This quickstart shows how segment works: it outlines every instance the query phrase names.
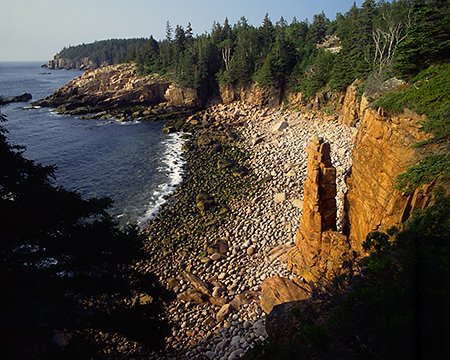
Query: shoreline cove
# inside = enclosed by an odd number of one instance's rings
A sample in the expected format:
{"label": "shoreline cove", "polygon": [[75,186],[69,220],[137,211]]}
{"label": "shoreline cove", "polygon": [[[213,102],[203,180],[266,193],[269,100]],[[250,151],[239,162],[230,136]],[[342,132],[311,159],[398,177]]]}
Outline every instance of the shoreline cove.
{"label": "shoreline cove", "polygon": [[[143,227],[149,218],[159,207],[166,193],[173,191],[174,185],[180,182],[182,161],[181,155],[170,149],[180,149],[184,140],[174,140],[180,136],[163,133],[163,120],[149,121],[137,116],[127,121],[119,121],[113,117],[84,120],[74,115],[61,115],[52,107],[33,106],[30,102],[17,102],[2,106],[2,113],[6,115],[8,120],[4,125],[9,131],[9,140],[26,147],[25,157],[45,165],[56,165],[56,185],[78,192],[85,198],[109,196],[113,201],[112,207],[106,210],[121,227],[133,223]],[[40,63],[33,62],[25,63],[12,62],[0,64],[0,79],[3,89],[3,96],[10,97],[27,92],[32,94],[32,102],[49,96],[63,86],[85,73],[81,71],[72,71],[49,70],[50,75],[41,75]],[[153,194],[157,189],[160,194]]]}
{"label": "shoreline cove", "polygon": [[[164,285],[175,292],[178,299],[169,305],[167,315],[174,327],[168,342],[166,354],[151,354],[156,359],[237,359],[258,342],[266,341],[265,314],[261,307],[261,284],[266,279],[275,275],[299,283],[303,281],[287,271],[287,251],[293,247],[302,212],[303,186],[306,175],[306,147],[313,136],[322,137],[331,144],[332,161],[337,170],[338,206],[338,218],[341,219],[342,197],[346,190],[343,178],[351,165],[352,140],[357,129],[318,119],[305,120],[299,112],[251,108],[239,102],[228,105],[218,105],[206,110],[204,117],[223,119],[204,128],[199,127],[187,144],[185,176],[144,230],[148,238],[149,262],[136,265],[143,270],[155,273]],[[220,198],[220,191],[209,187],[207,177],[221,186],[220,177],[239,184],[239,189],[231,190],[228,199]],[[199,156],[199,151],[212,162],[205,162],[204,184],[196,184],[192,170],[201,172],[189,156]],[[195,198],[204,189],[215,200],[215,206],[208,210],[199,210]],[[234,160],[234,169],[218,170],[219,159],[228,158],[232,152],[241,154]],[[213,128],[228,135],[220,141],[204,142],[202,135],[207,132],[213,139]],[[234,170],[245,166],[249,175],[239,175]],[[233,131],[239,132],[239,138],[231,140]],[[217,153],[211,150],[219,144],[222,149]],[[338,229],[343,228],[338,220]],[[178,220],[174,215],[178,210]]]}

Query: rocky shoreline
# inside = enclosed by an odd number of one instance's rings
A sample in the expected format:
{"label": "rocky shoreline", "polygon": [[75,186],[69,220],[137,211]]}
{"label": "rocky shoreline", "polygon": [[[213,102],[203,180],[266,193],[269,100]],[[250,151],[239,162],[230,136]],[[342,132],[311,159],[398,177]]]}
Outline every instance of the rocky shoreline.
{"label": "rocky shoreline", "polygon": [[61,114],[77,115],[87,119],[98,118],[108,119],[112,118],[122,121],[126,121],[131,119],[150,120],[173,118],[191,114],[203,106],[196,89],[176,87],[171,80],[155,74],[139,77],[134,64],[118,64],[90,70],[61,87],[57,89],[51,95],[30,104],[34,106],[51,107]]}
{"label": "rocky shoreline", "polygon": [[[261,299],[261,286],[271,287],[266,279],[275,277],[278,281],[287,281],[300,289],[303,281],[287,271],[287,252],[295,245],[295,235],[300,223],[303,201],[303,185],[306,179],[306,148],[310,140],[316,137],[322,138],[330,144],[332,161],[337,173],[337,189],[338,229],[342,229],[342,198],[346,189],[344,178],[351,166],[352,144],[356,129],[334,122],[311,119],[305,120],[299,112],[260,108],[251,108],[242,103],[237,102],[229,105],[217,105],[188,120],[201,128],[225,130],[232,128],[240,133],[241,142],[239,147],[250,154],[241,165],[249,169],[259,185],[256,191],[227,201],[225,206],[219,206],[218,213],[223,212],[227,216],[217,221],[217,217],[208,223],[209,227],[195,234],[197,248],[172,251],[167,248],[172,245],[169,240],[161,246],[154,243],[160,241],[150,233],[155,224],[149,223],[149,251],[154,261],[138,264],[143,270],[155,273],[161,282],[176,293],[177,299],[168,308],[168,318],[173,325],[172,335],[168,340],[167,353],[150,355],[156,359],[213,359],[230,360],[239,358],[257,343],[266,340],[265,316],[273,304],[267,304],[273,300]],[[210,151],[217,145],[212,142],[202,151]],[[174,196],[168,203],[180,201],[175,190]],[[245,175],[237,175],[240,180]]]}

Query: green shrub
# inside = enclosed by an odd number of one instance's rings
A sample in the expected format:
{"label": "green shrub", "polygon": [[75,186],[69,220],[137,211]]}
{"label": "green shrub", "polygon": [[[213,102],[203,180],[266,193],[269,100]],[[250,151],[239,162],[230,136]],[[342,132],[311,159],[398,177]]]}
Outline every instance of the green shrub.
{"label": "green shrub", "polygon": [[398,92],[394,92],[386,94],[375,102],[373,106],[385,108],[388,112],[399,113],[406,107],[420,114],[425,114],[428,120],[422,123],[422,131],[432,134],[434,141],[448,139],[450,132],[450,63],[438,66],[436,65],[422,71],[414,78],[409,86]]}
{"label": "green shrub", "polygon": [[316,349],[322,352],[325,352],[329,350],[331,341],[331,338],[325,326],[319,324],[315,324],[307,323],[303,325],[299,333],[306,338]]}

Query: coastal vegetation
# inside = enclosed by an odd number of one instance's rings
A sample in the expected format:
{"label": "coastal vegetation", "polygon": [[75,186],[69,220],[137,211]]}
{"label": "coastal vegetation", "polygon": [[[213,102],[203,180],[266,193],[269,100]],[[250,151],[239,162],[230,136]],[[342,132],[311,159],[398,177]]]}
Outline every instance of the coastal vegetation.
{"label": "coastal vegetation", "polygon": [[146,45],[148,40],[143,38],[139,39],[114,39],[98,41],[92,43],[66,47],[65,47],[54,57],[61,58],[66,58],[75,62],[87,57],[98,67],[106,65],[118,64],[130,61],[131,59],[135,58],[137,52],[141,51]]}
{"label": "coastal vegetation", "polygon": [[307,98],[329,85],[333,90],[343,90],[356,79],[366,79],[374,69],[384,73],[390,65],[395,47],[402,39],[411,21],[411,2],[407,1],[381,2],[377,3],[373,0],[366,0],[359,9],[355,4],[346,14],[337,14],[334,20],[328,19],[323,12],[314,16],[312,21],[299,21],[294,17],[290,24],[282,17],[275,23],[266,15],[259,27],[250,25],[244,16],[233,26],[226,18],[223,24],[215,22],[210,32],[193,38],[190,26],[185,30],[178,24],[174,32],[167,23],[167,37],[162,41],[150,40],[145,50],[134,59],[142,73],[157,72],[171,77],[182,85],[198,88],[207,94],[224,85],[242,85],[252,80],[259,84],[302,91]]}
{"label": "coastal vegetation", "polygon": [[366,0],[359,9],[355,3],[346,14],[338,13],[333,20],[328,19],[323,12],[314,16],[313,21],[292,19],[290,23],[282,17],[274,23],[267,13],[260,26],[251,25],[244,16],[234,25],[226,18],[223,23],[213,22],[211,31],[196,36],[189,22],[186,28],[176,24],[175,29],[167,22],[165,39],[158,41],[151,36],[143,46],[140,40],[112,40],[62,49],[58,56],[74,59],[86,56],[97,63],[106,60],[110,63],[125,62],[135,62],[141,74],[157,73],[169,77],[181,85],[196,88],[208,97],[217,92],[220,85],[243,85],[250,81],[255,81],[259,84],[302,91],[307,98],[328,86],[335,90],[343,90],[356,79],[366,79],[376,68],[379,76],[390,68],[395,47],[403,40],[406,30],[413,20],[411,1],[403,0],[390,2]]}

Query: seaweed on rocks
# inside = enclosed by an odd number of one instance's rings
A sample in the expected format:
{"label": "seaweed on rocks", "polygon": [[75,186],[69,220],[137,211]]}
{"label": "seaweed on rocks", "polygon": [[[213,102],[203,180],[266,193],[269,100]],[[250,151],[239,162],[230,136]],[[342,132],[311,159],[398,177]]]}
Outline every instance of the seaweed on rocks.
{"label": "seaweed on rocks", "polygon": [[[233,215],[228,211],[227,203],[231,200],[250,195],[257,187],[255,175],[246,167],[243,174],[242,168],[249,156],[245,149],[240,146],[240,142],[233,130],[225,132],[212,128],[205,130],[198,126],[184,147],[185,151],[185,175],[182,182],[164,205],[154,219],[150,220],[145,230],[149,239],[148,250],[154,263],[161,258],[166,258],[165,264],[177,264],[168,266],[172,272],[185,266],[183,258],[186,253],[201,253],[208,245],[204,235],[213,232],[226,221],[226,218]],[[187,123],[172,122],[170,126],[176,124],[178,129],[188,127]],[[231,165],[224,168],[218,167],[218,163],[226,159]],[[205,132],[212,140],[203,144],[199,139],[205,136]],[[208,198],[198,200],[199,194],[208,194]],[[220,143],[220,151],[210,151]]]}

